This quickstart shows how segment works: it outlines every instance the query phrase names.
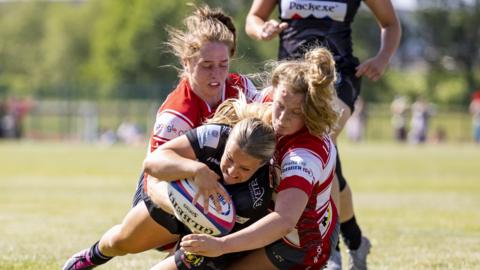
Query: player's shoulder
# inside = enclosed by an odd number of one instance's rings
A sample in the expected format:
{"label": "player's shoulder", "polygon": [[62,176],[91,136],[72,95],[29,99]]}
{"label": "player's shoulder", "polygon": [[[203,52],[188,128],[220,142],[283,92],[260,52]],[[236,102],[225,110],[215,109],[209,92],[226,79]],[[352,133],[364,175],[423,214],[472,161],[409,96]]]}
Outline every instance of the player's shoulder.
{"label": "player's shoulder", "polygon": [[288,156],[302,159],[306,162],[311,162],[310,161],[315,163],[319,161],[324,165],[332,161],[336,156],[336,151],[334,143],[328,135],[321,137],[314,136],[308,133],[304,133],[296,136],[295,137],[292,144],[287,152]]}
{"label": "player's shoulder", "polygon": [[239,91],[245,94],[248,101],[253,101],[257,99],[258,92],[254,84],[247,76],[236,73],[230,73],[227,78],[226,83],[226,89],[227,93],[226,94],[227,98],[236,97]]}
{"label": "player's shoulder", "polygon": [[227,140],[231,129],[231,127],[227,125],[219,124],[205,124],[195,129],[189,133],[191,140],[195,140],[202,149],[212,148],[213,149],[217,149],[220,145],[224,145],[226,140]]}
{"label": "player's shoulder", "polygon": [[198,97],[191,92],[187,79],[182,79],[176,89],[169,94],[164,102],[160,107],[157,113],[157,120],[170,121],[183,121],[189,124],[191,128],[198,126],[202,120],[200,107],[198,108],[199,104]]}

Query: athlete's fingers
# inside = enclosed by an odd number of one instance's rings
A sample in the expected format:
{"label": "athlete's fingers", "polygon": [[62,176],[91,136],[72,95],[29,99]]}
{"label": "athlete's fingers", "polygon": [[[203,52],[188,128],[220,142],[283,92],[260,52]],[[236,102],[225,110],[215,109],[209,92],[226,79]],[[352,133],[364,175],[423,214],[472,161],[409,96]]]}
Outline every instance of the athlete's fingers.
{"label": "athlete's fingers", "polygon": [[270,40],[278,34],[282,29],[281,29],[279,24],[276,20],[272,19],[264,23],[263,28],[262,26],[261,38],[265,40]]}
{"label": "athlete's fingers", "polygon": [[231,201],[230,195],[228,193],[224,188],[220,188],[219,187],[218,192],[224,199],[227,203],[230,203]]}
{"label": "athlete's fingers", "polygon": [[217,196],[221,193],[219,191],[222,189],[217,189],[216,191],[217,193],[212,194],[212,197],[215,208],[217,212],[221,212],[221,205],[219,200],[219,196]]}
{"label": "athlete's fingers", "polygon": [[198,247],[201,242],[201,239],[199,239],[198,235],[194,234],[190,234],[186,236],[185,236],[181,239],[180,246],[181,247],[185,248],[185,250],[190,251],[194,250]]}
{"label": "athlete's fingers", "polygon": [[379,72],[374,72],[371,77],[370,80],[374,81],[374,82],[380,79],[381,75]]}
{"label": "athlete's fingers", "polygon": [[281,31],[282,31],[288,27],[288,23],[284,22],[283,22],[278,25],[280,26],[278,26]]}
{"label": "athlete's fingers", "polygon": [[356,77],[360,77],[364,75],[366,71],[367,67],[365,66],[367,65],[361,64],[360,65],[356,67],[356,71],[355,75]]}
{"label": "athlete's fingers", "polygon": [[200,195],[201,195],[200,192],[197,192],[194,196],[193,200],[192,201],[193,204],[195,205],[196,204],[198,200]]}
{"label": "athlete's fingers", "polygon": [[210,193],[207,191],[206,190],[203,194],[203,201],[204,213],[207,214],[208,214],[209,210],[209,203]]}

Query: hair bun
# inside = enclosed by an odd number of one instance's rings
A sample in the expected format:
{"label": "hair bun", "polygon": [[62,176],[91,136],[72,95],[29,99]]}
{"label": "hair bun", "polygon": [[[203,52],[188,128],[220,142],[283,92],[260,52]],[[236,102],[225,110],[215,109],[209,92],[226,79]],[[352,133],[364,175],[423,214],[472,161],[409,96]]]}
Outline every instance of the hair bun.
{"label": "hair bun", "polygon": [[329,50],[325,48],[321,47],[322,48],[316,48],[307,52],[305,55],[305,60],[310,64],[309,73],[310,81],[317,87],[323,88],[327,87],[334,82],[336,78],[335,63],[333,56]]}

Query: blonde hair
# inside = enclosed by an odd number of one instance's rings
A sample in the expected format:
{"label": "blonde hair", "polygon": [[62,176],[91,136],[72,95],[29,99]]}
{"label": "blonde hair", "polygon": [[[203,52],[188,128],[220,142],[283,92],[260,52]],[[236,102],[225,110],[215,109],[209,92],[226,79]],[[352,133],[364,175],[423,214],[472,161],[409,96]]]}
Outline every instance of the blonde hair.
{"label": "blonde hair", "polygon": [[234,55],[236,48],[236,30],[232,18],[224,14],[224,12],[219,8],[211,8],[206,5],[195,9],[193,14],[184,19],[185,30],[182,30],[167,26],[166,28],[169,35],[169,40],[166,44],[170,47],[172,53],[178,57],[183,61],[194,57],[205,43],[210,42],[219,42],[224,44],[229,48],[230,58]]}
{"label": "blonde hair", "polygon": [[260,120],[269,125],[271,125],[272,117],[272,113],[270,104],[266,103],[247,103],[245,95],[239,91],[239,97],[235,99],[235,98],[228,99],[221,103],[218,107],[214,115],[205,122],[210,123],[224,124],[228,125],[233,126],[242,120],[248,118],[256,118]]}
{"label": "blonde hair", "polygon": [[212,118],[208,119],[206,123],[225,124],[233,127],[230,133],[228,141],[234,140],[239,147],[247,154],[265,163],[268,162],[273,155],[275,148],[275,135],[274,130],[271,124],[272,117],[270,104],[260,103],[251,103],[247,104],[245,96],[240,93],[239,99],[228,99],[220,104]]}
{"label": "blonde hair", "polygon": [[330,133],[334,128],[337,122],[339,115],[338,110],[334,104],[335,91],[334,88],[334,83],[336,79],[335,64],[332,54],[326,48],[315,48],[305,53],[305,60],[294,60],[281,62],[276,66],[272,72],[272,85],[276,88],[280,82],[285,83],[291,90],[293,94],[302,94],[306,96],[302,108],[302,112],[304,116],[305,125],[308,129],[310,133],[316,136],[322,136]]}

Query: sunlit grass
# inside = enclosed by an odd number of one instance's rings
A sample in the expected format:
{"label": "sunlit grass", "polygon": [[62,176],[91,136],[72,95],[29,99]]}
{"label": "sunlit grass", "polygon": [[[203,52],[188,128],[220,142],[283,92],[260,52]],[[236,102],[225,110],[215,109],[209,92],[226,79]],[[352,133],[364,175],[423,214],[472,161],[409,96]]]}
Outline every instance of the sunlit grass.
{"label": "sunlit grass", "polygon": [[[366,235],[372,240],[373,248],[369,258],[370,269],[476,269],[480,260],[480,158],[480,147],[467,144],[428,145],[422,146],[400,145],[384,143],[346,144],[342,142],[340,149],[345,173],[353,192],[357,219]],[[9,142],[0,144],[0,269],[59,269],[69,256],[97,241],[102,234],[113,225],[120,222],[129,208],[145,152],[145,147],[116,146],[108,148],[91,145],[22,142]],[[165,255],[155,251],[118,258],[100,269],[147,269]]]}

